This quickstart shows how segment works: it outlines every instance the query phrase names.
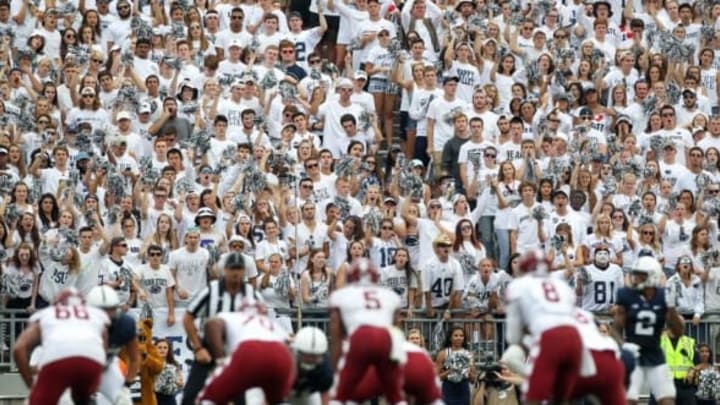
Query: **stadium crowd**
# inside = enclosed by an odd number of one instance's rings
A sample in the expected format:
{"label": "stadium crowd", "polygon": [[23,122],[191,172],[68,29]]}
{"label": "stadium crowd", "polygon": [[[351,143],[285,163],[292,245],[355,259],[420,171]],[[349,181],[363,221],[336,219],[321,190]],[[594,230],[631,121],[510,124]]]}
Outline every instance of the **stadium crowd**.
{"label": "stadium crowd", "polygon": [[[167,325],[176,323],[174,308],[188,307],[213,279],[222,278],[227,256],[238,251],[245,257],[246,277],[273,310],[327,309],[331,293],[345,285],[347,271],[358,258],[367,257],[381,270],[381,283],[399,293],[406,317],[472,319],[488,323],[462,330],[474,351],[495,351],[495,320],[504,317],[506,286],[516,277],[521,254],[544,249],[552,263],[553,276],[567,281],[576,293],[579,307],[602,315],[609,312],[635,261],[649,255],[663,265],[662,284],[678,292],[678,312],[687,320],[689,334],[716,349],[717,328],[704,323],[720,321],[720,18],[720,3],[702,0],[495,1],[361,0],[223,1],[93,0],[0,0],[0,232],[3,306],[32,313],[49,305],[59,291],[72,286],[86,294],[99,284],[116,290],[123,310],[145,306],[168,308]],[[289,331],[293,330],[289,317],[281,316]]]}

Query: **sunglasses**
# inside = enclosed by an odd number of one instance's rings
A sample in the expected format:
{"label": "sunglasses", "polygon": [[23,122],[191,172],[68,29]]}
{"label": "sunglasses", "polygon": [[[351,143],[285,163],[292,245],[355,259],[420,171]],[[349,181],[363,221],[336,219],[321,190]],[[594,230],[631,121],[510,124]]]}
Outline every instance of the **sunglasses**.
{"label": "sunglasses", "polygon": [[311,189],[309,190],[313,189],[313,186],[311,185],[303,185],[302,188],[305,189]]}
{"label": "sunglasses", "polygon": [[496,158],[496,155],[492,154],[485,154],[484,156],[485,158],[489,158],[493,159]]}
{"label": "sunglasses", "polygon": [[306,169],[316,168],[320,165],[316,163],[314,164],[310,164],[306,165]]}
{"label": "sunglasses", "polygon": [[309,64],[317,64],[321,62],[321,60],[319,59],[312,59],[314,60],[309,60]]}
{"label": "sunglasses", "polygon": [[642,234],[645,235],[653,235],[656,234],[652,231],[643,231]]}
{"label": "sunglasses", "polygon": [[125,243],[121,243],[121,244],[116,245],[123,248],[127,248],[129,246]]}
{"label": "sunglasses", "polygon": [[385,230],[393,230],[393,228],[391,227],[383,227],[380,229]]}
{"label": "sunglasses", "polygon": [[73,34],[66,34],[64,37],[67,39],[74,39],[75,37],[75,35]]}
{"label": "sunglasses", "polygon": [[149,255],[151,257],[160,257],[162,256],[162,252],[150,252]]}
{"label": "sunglasses", "polygon": [[94,98],[94,95],[88,94],[81,96],[84,98]]}
{"label": "sunglasses", "polygon": [[716,189],[708,189],[707,192],[709,194],[717,194],[720,190]]}

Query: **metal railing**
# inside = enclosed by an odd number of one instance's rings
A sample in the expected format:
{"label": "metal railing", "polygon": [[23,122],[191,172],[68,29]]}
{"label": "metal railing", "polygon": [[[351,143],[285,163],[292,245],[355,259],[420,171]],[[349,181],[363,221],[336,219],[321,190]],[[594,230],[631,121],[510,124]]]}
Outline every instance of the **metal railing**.
{"label": "metal railing", "polygon": [[[406,333],[413,329],[417,329],[425,340],[426,347],[433,355],[443,347],[444,339],[453,327],[459,327],[464,329],[468,348],[474,353],[477,364],[496,362],[500,358],[506,346],[504,332],[504,318],[479,319],[463,317],[461,313],[457,313],[449,320],[443,321],[439,318],[431,319],[423,316],[424,314],[416,313],[415,315],[402,321],[399,326]],[[25,327],[29,315],[23,310],[0,309],[0,373],[16,371],[12,351],[16,338]],[[695,339],[697,343],[708,343],[715,354],[720,353],[720,312],[702,320],[698,326],[686,321],[686,334]],[[319,309],[305,309],[301,315],[294,311],[277,315],[289,317],[295,330],[303,326],[315,326],[327,332],[329,327],[329,321],[327,310]],[[720,364],[720,356],[715,355],[714,363]]]}

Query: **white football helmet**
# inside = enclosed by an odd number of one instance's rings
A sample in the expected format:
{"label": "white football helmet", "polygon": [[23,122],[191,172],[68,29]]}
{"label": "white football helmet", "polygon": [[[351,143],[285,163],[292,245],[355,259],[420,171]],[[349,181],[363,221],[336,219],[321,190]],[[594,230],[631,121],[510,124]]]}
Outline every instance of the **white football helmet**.
{"label": "white football helmet", "polygon": [[[660,279],[662,271],[662,267],[658,261],[655,258],[647,256],[643,256],[637,260],[630,271],[630,279],[632,286],[636,289],[641,290],[646,288],[657,287],[660,285]],[[639,275],[645,275],[644,280],[639,280],[637,279]]]}
{"label": "white football helmet", "polygon": [[294,351],[308,354],[319,355],[325,354],[328,349],[328,342],[325,333],[317,327],[307,326],[300,329],[293,339],[292,345],[291,345]]}
{"label": "white football helmet", "polygon": [[322,363],[324,356],[328,349],[328,342],[324,332],[316,327],[306,326],[299,330],[295,336],[291,345],[292,349],[296,354],[299,367],[303,370],[312,370]]}
{"label": "white football helmet", "polygon": [[106,285],[93,287],[87,295],[86,300],[88,305],[99,308],[117,308],[120,304],[119,297],[114,289]]}

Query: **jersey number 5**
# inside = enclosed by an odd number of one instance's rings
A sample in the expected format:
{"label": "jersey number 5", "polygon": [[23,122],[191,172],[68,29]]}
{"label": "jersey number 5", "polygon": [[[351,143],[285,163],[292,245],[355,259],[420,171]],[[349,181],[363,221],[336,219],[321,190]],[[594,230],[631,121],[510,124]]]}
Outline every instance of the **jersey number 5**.
{"label": "jersey number 5", "polygon": [[366,291],[363,296],[365,303],[365,309],[372,310],[381,309],[381,304],[380,300],[377,296],[377,291]]}
{"label": "jersey number 5", "polygon": [[56,319],[68,319],[71,317],[82,320],[86,320],[89,319],[89,315],[85,308],[76,306],[69,307],[61,306],[56,306],[55,311]]}

